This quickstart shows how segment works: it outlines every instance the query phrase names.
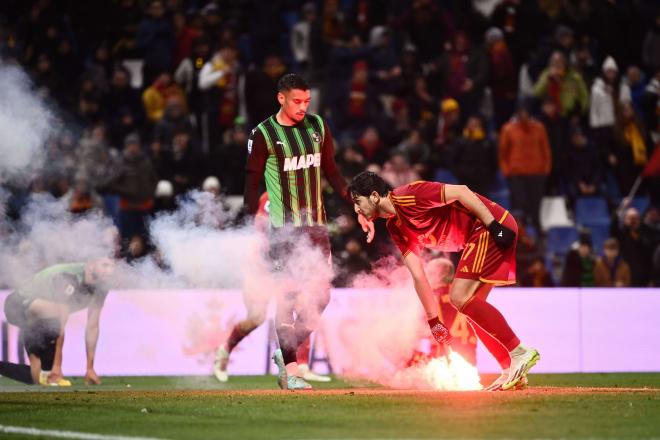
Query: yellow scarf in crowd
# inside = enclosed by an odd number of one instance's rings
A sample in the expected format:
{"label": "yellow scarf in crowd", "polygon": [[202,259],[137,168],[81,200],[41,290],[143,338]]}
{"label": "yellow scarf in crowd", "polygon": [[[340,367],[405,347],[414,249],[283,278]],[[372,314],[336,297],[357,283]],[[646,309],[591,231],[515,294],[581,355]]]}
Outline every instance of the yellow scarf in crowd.
{"label": "yellow scarf in crowd", "polygon": [[646,146],[640,131],[634,122],[628,122],[624,129],[624,137],[626,141],[630,146],[632,150],[634,163],[639,166],[645,165],[647,161],[647,155]]}

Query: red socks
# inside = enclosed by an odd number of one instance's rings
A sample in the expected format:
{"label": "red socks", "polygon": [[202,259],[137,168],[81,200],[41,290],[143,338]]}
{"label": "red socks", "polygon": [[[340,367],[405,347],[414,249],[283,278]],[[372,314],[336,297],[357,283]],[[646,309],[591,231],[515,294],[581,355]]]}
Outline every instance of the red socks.
{"label": "red socks", "polygon": [[467,316],[495,339],[501,343],[506,349],[509,352],[519,345],[520,341],[509,326],[502,314],[496,308],[480,298],[474,297],[459,311]]}
{"label": "red socks", "polygon": [[497,361],[502,369],[505,370],[509,368],[511,360],[509,353],[504,346],[491,335],[474,322],[471,318],[468,317],[468,321],[474,330],[478,338]]}

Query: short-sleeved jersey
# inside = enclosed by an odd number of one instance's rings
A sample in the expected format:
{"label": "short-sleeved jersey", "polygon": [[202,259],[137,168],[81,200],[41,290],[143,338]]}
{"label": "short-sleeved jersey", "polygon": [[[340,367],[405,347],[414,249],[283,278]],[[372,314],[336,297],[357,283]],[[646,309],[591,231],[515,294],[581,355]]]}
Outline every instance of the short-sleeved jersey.
{"label": "short-sleeved jersey", "polygon": [[315,115],[308,115],[299,123],[292,126],[282,126],[273,115],[262,122],[252,131],[248,144],[248,170],[263,173],[267,191],[269,196],[269,214],[271,225],[275,227],[281,227],[285,224],[296,226],[308,226],[325,225],[326,218],[322,200],[321,175],[326,137],[326,127],[321,118]]}
{"label": "short-sleeved jersey", "polygon": [[100,292],[84,282],[84,263],[65,263],[63,264],[57,264],[46,268],[39,272],[28,282],[19,288],[16,293],[29,302],[36,299],[42,299],[58,303],[67,304],[72,312],[80,310],[89,306],[96,295],[105,295],[106,291]]}
{"label": "short-sleeved jersey", "polygon": [[[404,256],[411,252],[419,254],[422,248],[426,247],[448,252],[454,252],[461,251],[467,241],[475,223],[480,221],[469,210],[456,200],[447,201],[445,196],[444,183],[421,181],[417,181],[392,190],[389,197],[396,210],[396,216],[387,219],[387,228],[393,240]],[[495,203],[478,194],[477,195],[496,218],[502,217],[506,210]]]}

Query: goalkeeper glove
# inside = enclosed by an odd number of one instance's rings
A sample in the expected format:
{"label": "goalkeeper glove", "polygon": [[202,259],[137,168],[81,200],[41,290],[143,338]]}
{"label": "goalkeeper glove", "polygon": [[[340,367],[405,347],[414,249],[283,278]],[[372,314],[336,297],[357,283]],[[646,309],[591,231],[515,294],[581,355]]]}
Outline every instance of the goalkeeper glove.
{"label": "goalkeeper glove", "polygon": [[438,343],[443,344],[450,344],[452,338],[451,337],[449,331],[445,325],[436,317],[428,320],[429,327],[434,338]]}
{"label": "goalkeeper glove", "polygon": [[488,230],[491,234],[495,243],[499,248],[504,249],[508,248],[514,243],[516,236],[512,230],[496,221],[497,220],[493,220],[488,226]]}

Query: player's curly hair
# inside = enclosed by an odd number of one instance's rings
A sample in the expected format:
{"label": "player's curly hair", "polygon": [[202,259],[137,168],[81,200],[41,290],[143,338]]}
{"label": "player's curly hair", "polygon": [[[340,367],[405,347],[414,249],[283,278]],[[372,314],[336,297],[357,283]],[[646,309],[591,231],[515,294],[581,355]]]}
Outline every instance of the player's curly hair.
{"label": "player's curly hair", "polygon": [[369,171],[364,171],[354,177],[348,187],[348,194],[368,197],[372,192],[376,191],[381,196],[386,196],[388,192],[392,190],[392,187],[377,174]]}
{"label": "player's curly hair", "polygon": [[278,92],[285,92],[296,89],[297,90],[308,90],[310,89],[309,85],[305,79],[301,76],[296,74],[290,73],[282,76],[278,82],[277,87]]}

